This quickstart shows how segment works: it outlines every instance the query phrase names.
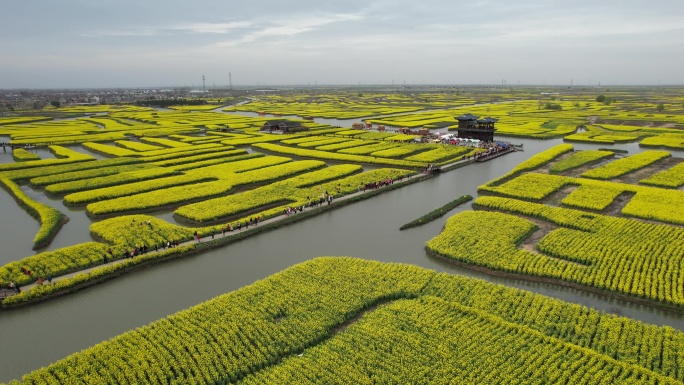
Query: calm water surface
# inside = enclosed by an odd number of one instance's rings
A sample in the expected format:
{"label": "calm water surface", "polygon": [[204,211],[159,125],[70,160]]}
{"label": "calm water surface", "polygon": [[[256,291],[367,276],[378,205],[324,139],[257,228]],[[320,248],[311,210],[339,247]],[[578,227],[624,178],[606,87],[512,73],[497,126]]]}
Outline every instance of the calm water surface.
{"label": "calm water surface", "polygon": [[[667,325],[684,330],[684,319],[681,315],[582,291],[543,284],[493,277],[456,267],[444,261],[430,258],[425,253],[423,244],[440,232],[449,215],[424,226],[400,232],[400,226],[463,194],[476,195],[477,186],[503,174],[535,153],[563,142],[559,140],[547,141],[508,139],[514,143],[524,143],[525,152],[511,154],[486,163],[472,165],[443,174],[433,179],[396,190],[269,232],[263,233],[216,250],[155,266],[55,300],[22,309],[0,312],[0,332],[3,347],[0,351],[0,381],[7,381],[97,343],[214,297],[252,283],[295,264],[319,256],[351,256],[381,261],[410,263],[435,270],[475,277],[539,293],[575,303],[661,325]],[[30,242],[38,228],[37,223],[15,204],[4,190],[0,190],[0,226],[1,262],[32,254]],[[30,195],[61,210],[72,218],[55,240],[54,248],[90,240],[87,229],[90,222],[82,211],[66,209],[59,199],[51,199],[28,187],[23,187]],[[633,153],[642,151],[635,143],[617,146]],[[606,146],[577,144],[575,149],[593,149]],[[471,205],[465,205],[450,214],[469,209]],[[158,215],[173,220],[169,212]],[[680,151],[675,156],[684,156]]]}

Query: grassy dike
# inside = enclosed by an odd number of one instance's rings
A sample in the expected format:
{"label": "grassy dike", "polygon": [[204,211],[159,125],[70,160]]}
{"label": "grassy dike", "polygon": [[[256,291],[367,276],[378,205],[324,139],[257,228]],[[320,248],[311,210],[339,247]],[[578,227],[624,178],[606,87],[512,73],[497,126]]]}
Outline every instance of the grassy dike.
{"label": "grassy dike", "polygon": [[401,226],[399,230],[403,230],[419,226],[428,223],[437,219],[445,215],[446,213],[462,204],[472,200],[474,198],[469,195],[464,195],[448,203],[441,207],[434,210],[415,220]]}

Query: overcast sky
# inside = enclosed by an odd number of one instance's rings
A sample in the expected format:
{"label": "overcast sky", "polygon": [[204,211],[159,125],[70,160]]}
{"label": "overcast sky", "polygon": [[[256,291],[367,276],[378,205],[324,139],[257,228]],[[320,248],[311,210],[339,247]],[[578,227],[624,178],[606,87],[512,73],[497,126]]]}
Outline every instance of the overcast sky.
{"label": "overcast sky", "polygon": [[684,84],[684,1],[680,0],[538,0],[495,1],[357,0],[332,1],[312,0],[200,0],[183,2],[164,0],[0,0],[0,88],[53,88],[179,86],[201,86],[203,73],[208,86],[228,84],[230,71],[234,85],[351,84],[428,84],[500,84],[503,78],[510,84],[598,84]]}

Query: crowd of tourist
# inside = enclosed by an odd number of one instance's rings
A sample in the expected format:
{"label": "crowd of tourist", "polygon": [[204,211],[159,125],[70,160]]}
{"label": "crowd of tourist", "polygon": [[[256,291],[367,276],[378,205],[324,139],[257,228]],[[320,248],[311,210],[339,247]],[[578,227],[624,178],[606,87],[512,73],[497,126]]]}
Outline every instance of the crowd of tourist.
{"label": "crowd of tourist", "polygon": [[511,150],[511,146],[505,143],[501,142],[481,142],[479,148],[484,149],[485,151],[477,153],[473,156],[475,160],[487,160],[495,157],[501,154],[509,152]]}
{"label": "crowd of tourist", "polygon": [[32,144],[27,144],[17,145],[11,144],[7,142],[0,142],[0,145],[6,153],[7,146],[8,147],[13,150],[16,148],[20,148],[29,149],[38,148],[39,146]]}

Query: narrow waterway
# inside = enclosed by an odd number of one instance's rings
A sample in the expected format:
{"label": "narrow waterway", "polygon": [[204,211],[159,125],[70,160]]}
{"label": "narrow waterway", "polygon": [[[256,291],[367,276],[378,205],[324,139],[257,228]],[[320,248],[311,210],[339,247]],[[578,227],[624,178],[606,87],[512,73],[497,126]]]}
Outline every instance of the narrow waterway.
{"label": "narrow waterway", "polygon": [[[523,143],[525,152],[513,153],[489,162],[471,165],[440,175],[435,178],[382,194],[273,231],[260,234],[219,249],[152,267],[67,296],[33,306],[0,313],[0,325],[3,347],[0,351],[0,381],[7,381],[92,345],[219,295],[252,283],[292,265],[319,256],[351,256],[381,261],[409,263],[436,270],[480,278],[489,281],[523,289],[660,325],[667,325],[684,330],[684,316],[678,314],[582,291],[544,284],[494,277],[457,267],[444,261],[427,257],[423,244],[440,232],[449,215],[424,226],[399,232],[400,226],[463,194],[476,195],[477,186],[499,176],[537,152],[563,142],[559,140],[546,141],[509,139],[512,143]],[[34,236],[37,226],[35,221],[19,208],[11,209],[5,192],[0,198],[2,210],[13,210],[1,221],[0,244],[16,239],[17,228]],[[642,151],[637,144],[614,146],[628,150],[631,154]],[[608,145],[574,145],[578,149],[596,149]],[[470,209],[470,205],[464,205],[449,214]],[[79,242],[82,236],[70,235],[65,238]],[[13,219],[14,215],[26,217],[19,221]],[[59,207],[60,202],[47,202]],[[675,156],[684,156],[680,151]]]}

